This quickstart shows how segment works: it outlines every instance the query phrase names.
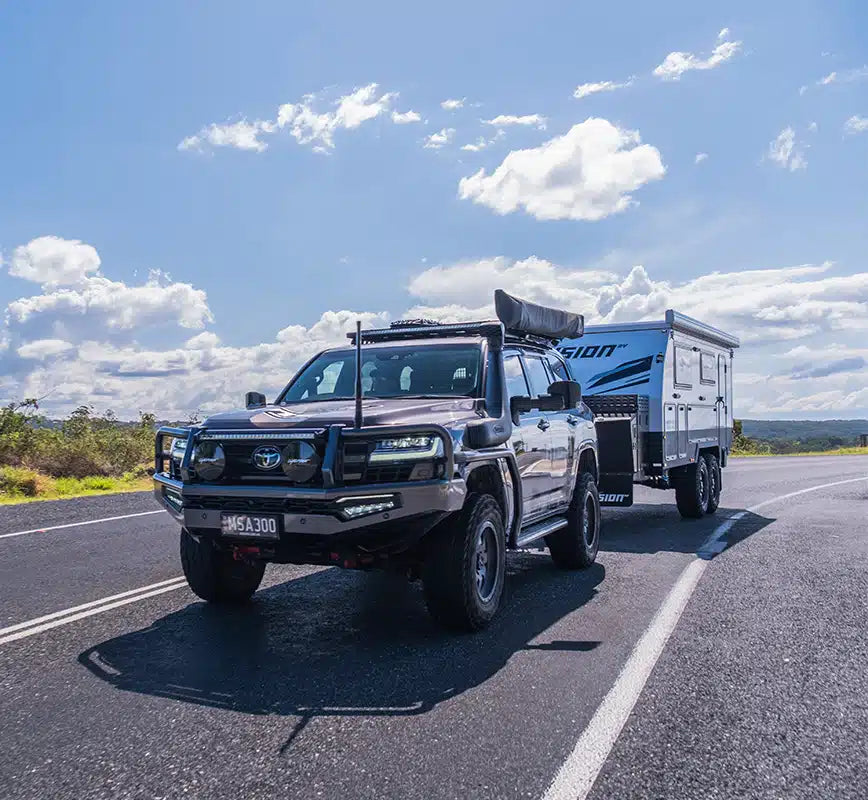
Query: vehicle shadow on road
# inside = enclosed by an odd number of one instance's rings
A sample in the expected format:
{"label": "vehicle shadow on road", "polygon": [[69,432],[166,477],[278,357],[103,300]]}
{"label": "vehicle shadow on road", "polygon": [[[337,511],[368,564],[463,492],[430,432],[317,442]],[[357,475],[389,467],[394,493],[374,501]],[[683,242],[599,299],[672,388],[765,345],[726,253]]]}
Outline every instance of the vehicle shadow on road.
{"label": "vehicle shadow on road", "polygon": [[650,553],[665,552],[696,553],[715,530],[735,514],[743,514],[725,537],[725,543],[730,547],[748,538],[776,520],[735,508],[720,507],[714,515],[708,515],[700,519],[682,519],[672,505],[636,504],[625,511],[604,509],[604,514],[600,547],[601,551],[632,553]]}
{"label": "vehicle shadow on road", "polygon": [[600,642],[566,641],[544,633],[562,618],[591,601],[606,573],[599,563],[580,573],[557,570],[546,555],[522,553],[509,556],[508,605],[488,629],[473,635],[450,634],[437,627],[427,615],[419,586],[393,576],[326,569],[257,592],[252,602],[242,607],[217,607],[197,602],[155,621],[150,627],[102,642],[80,654],[78,661],[95,675],[119,689],[251,714],[278,714],[299,718],[280,752],[284,752],[309,721],[319,716],[422,715],[441,703],[489,680],[519,651],[527,651],[531,658],[551,657],[550,651],[562,651],[565,658],[581,658]]}

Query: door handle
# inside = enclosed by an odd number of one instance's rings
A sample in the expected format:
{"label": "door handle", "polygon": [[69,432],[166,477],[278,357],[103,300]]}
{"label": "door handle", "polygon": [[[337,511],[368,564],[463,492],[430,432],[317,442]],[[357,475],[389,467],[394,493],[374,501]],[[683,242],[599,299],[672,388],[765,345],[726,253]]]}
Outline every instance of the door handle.
{"label": "door handle", "polygon": [[573,425],[573,426],[578,425],[580,421],[579,418],[572,415],[568,415],[567,420],[568,424]]}
{"label": "door handle", "polygon": [[538,422],[537,427],[541,430],[546,431],[550,426],[549,421],[544,418]]}

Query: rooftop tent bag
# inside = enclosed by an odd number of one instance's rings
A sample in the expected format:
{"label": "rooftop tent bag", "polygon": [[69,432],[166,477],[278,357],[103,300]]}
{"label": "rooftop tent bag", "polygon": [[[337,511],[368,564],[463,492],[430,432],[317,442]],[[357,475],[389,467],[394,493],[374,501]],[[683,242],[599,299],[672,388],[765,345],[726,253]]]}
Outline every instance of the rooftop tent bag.
{"label": "rooftop tent bag", "polygon": [[545,307],[513,297],[498,288],[495,292],[495,307],[497,316],[507,330],[525,333],[550,339],[575,338],[582,336],[584,328],[584,319],[582,315]]}

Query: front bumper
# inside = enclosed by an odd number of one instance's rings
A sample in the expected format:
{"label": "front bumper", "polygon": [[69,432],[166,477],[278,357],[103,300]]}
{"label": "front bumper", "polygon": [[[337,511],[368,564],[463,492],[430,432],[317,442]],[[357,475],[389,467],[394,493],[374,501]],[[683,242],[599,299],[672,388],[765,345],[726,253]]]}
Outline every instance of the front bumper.
{"label": "front bumper", "polygon": [[[422,481],[410,483],[382,484],[324,489],[302,489],[240,485],[210,485],[188,484],[173,479],[165,473],[155,473],[154,478],[154,496],[179,524],[188,529],[219,532],[221,528],[221,514],[226,511],[261,513],[246,506],[250,501],[265,500],[272,504],[306,502],[315,510],[298,513],[291,511],[282,512],[284,536],[300,535],[331,536],[367,529],[387,522],[454,512],[462,508],[467,491],[464,479]],[[340,500],[392,494],[397,497],[397,508],[349,520],[324,510],[338,504]],[[317,512],[318,505],[325,513]]]}

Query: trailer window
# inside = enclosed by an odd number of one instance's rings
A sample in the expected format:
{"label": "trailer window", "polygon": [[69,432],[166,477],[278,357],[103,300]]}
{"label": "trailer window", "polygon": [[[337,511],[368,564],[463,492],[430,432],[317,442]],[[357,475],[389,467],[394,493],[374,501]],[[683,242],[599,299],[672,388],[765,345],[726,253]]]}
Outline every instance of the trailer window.
{"label": "trailer window", "polygon": [[674,368],[675,372],[674,379],[675,383],[679,386],[688,388],[692,387],[693,377],[693,352],[690,348],[676,346],[674,349]]}
{"label": "trailer window", "polygon": [[715,366],[715,359],[713,354],[705,352],[701,352],[700,359],[700,380],[702,384],[716,385]]}

